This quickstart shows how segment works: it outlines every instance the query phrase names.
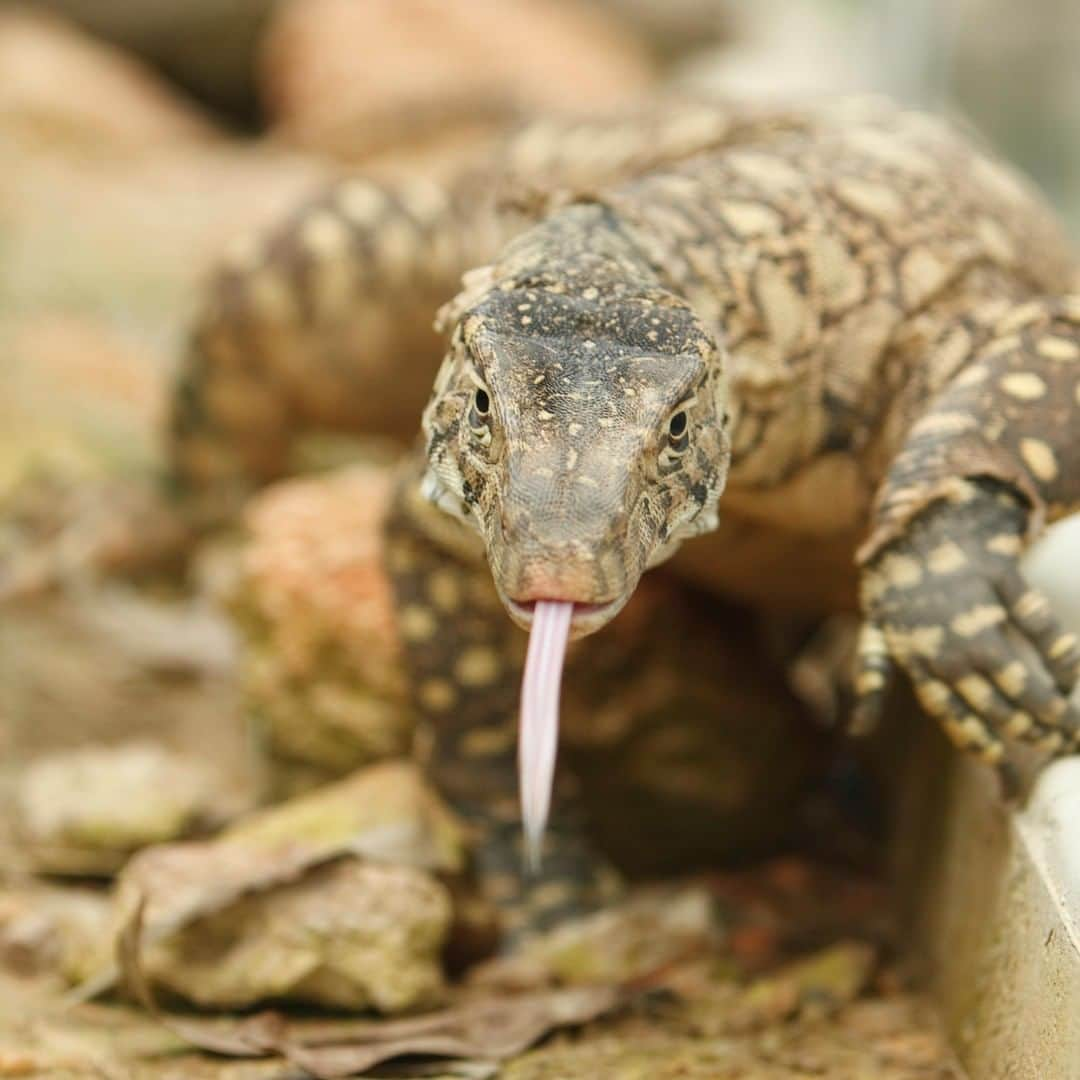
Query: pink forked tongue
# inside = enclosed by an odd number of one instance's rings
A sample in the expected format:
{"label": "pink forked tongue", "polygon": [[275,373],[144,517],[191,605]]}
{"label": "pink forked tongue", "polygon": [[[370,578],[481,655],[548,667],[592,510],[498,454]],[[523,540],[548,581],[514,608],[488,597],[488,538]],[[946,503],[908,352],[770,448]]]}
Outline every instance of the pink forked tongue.
{"label": "pink forked tongue", "polygon": [[522,686],[518,756],[520,794],[527,863],[532,870],[539,869],[542,841],[550,807],[558,740],[561,677],[574,603],[558,601],[537,601],[535,605]]}

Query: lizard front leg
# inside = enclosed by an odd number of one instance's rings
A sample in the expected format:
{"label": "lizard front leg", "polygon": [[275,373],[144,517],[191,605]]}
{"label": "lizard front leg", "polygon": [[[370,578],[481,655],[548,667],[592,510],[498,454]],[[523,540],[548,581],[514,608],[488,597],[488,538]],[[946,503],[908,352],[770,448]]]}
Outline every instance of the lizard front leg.
{"label": "lizard front leg", "polygon": [[475,835],[475,868],[481,890],[501,912],[506,944],[587,911],[612,898],[619,888],[614,873],[593,853],[585,839],[574,778],[561,773],[556,787],[551,826],[544,841],[542,870],[535,874],[524,869],[516,769],[516,726],[525,638],[505,616],[484,562],[470,551],[472,539],[457,531],[456,522],[424,503],[416,488],[415,474],[409,473],[401,483],[385,527],[388,571],[394,587],[412,702],[428,743],[424,751],[429,775],[452,807],[469,823]]}
{"label": "lizard front leg", "polygon": [[1001,319],[974,358],[948,384],[912,429],[879,494],[874,531],[859,556],[863,565],[862,598],[867,621],[860,650],[858,722],[868,723],[877,712],[893,665],[906,669],[922,707],[940,719],[953,742],[1006,769],[1006,739],[1022,739],[1054,754],[1080,748],[1080,709],[1068,699],[1080,673],[1080,641],[1058,623],[1045,596],[1026,584],[1018,562],[1027,541],[1037,535],[1044,522],[1080,509],[1080,298],[1026,302]]}

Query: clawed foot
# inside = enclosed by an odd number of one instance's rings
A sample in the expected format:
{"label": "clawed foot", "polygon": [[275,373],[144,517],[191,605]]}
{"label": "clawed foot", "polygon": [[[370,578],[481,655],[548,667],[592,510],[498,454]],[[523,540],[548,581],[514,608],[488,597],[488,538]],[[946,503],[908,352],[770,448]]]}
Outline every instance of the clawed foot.
{"label": "clawed foot", "polygon": [[1080,675],[1080,640],[1061,626],[1044,595],[1027,584],[1018,566],[1028,511],[1022,501],[999,484],[970,482],[951,498],[933,504],[913,522],[906,535],[880,552],[863,571],[862,596],[865,617],[857,655],[855,730],[865,730],[875,723],[896,666],[908,673],[921,706],[940,722],[953,743],[997,768],[1007,791],[1015,790],[1016,774],[1007,757],[1007,740],[1023,741],[1055,756],[1080,749],[1080,709],[1069,699]]}

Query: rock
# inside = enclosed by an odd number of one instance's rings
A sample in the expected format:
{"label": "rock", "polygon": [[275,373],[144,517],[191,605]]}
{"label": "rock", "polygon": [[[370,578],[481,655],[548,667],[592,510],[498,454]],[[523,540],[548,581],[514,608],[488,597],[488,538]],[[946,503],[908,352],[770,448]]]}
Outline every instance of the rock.
{"label": "rock", "polygon": [[79,981],[92,971],[88,963],[98,950],[108,926],[110,908],[107,896],[102,892],[81,888],[52,888],[36,884],[10,886],[0,890],[0,966],[24,976],[55,972],[72,982]]}
{"label": "rock", "polygon": [[99,37],[118,44],[160,66],[192,92],[232,115],[250,118],[256,109],[253,69],[257,43],[276,0],[186,0],[182,3],[166,0],[34,0],[40,5],[65,14]]}
{"label": "rock", "polygon": [[781,1024],[745,1036],[696,1039],[681,1037],[658,1026],[628,1022],[598,1033],[554,1042],[506,1065],[499,1073],[501,1080],[554,1080],[566,1077],[602,1077],[608,1080],[710,1080],[748,1078],[755,1080],[803,1080],[807,1077],[863,1077],[878,1080],[958,1080],[963,1076],[925,1000],[898,994],[892,998],[856,1003],[827,1021]]}
{"label": "rock", "polygon": [[720,930],[709,894],[703,887],[692,885],[639,890],[620,904],[567,923],[524,943],[509,956],[497,958],[477,969],[472,978],[479,983],[531,987],[553,982],[563,985],[625,985],[690,957],[699,957],[715,948]]}
{"label": "rock", "polygon": [[[47,521],[39,532],[14,526],[9,546],[10,500],[39,489],[53,506],[56,490],[74,503],[94,501],[87,480],[141,482],[163,465],[159,435],[173,367],[186,335],[198,281],[225,244],[238,233],[276,217],[329,179],[327,164],[277,148],[188,133],[187,111],[136,65],[46,20],[5,8],[0,17],[0,246],[5,254],[0,291],[0,497],[0,592],[4,592],[10,546],[45,556],[44,548],[70,523],[83,551],[95,547],[88,523],[78,520]],[[50,73],[48,85],[39,85],[36,66],[24,71],[23,54]],[[17,571],[34,579],[32,565]]]}
{"label": "rock", "polygon": [[232,606],[244,637],[242,675],[246,699],[257,724],[260,744],[273,766],[272,787],[280,794],[409,750],[413,729],[390,584],[383,567],[380,527],[391,495],[392,473],[383,467],[359,465],[325,476],[286,482],[269,489],[250,503],[245,516],[249,534]]}
{"label": "rock", "polygon": [[645,47],[615,19],[598,10],[562,0],[475,0],[471,3],[444,4],[434,0],[372,0],[360,5],[348,0],[294,0],[281,6],[266,36],[261,64],[263,96],[279,135],[299,145],[319,148],[354,161],[388,148],[407,148],[419,142],[431,149],[467,139],[469,134],[503,124],[518,110],[550,109],[594,112],[626,100],[650,87],[655,75]]}
{"label": "rock", "polygon": [[[114,906],[114,936],[122,935],[136,917],[144,919],[141,967],[154,983],[203,1006],[241,1007],[267,999],[286,999],[345,1008],[397,1011],[432,1002],[442,988],[440,958],[453,915],[449,891],[431,875],[435,872],[457,875],[463,869],[465,853],[462,829],[425,787],[413,765],[387,762],[274,808],[251,814],[209,842],[167,845],[146,850],[129,863],[120,878]],[[107,969],[93,982],[100,987],[112,979]]]}
{"label": "rock", "polygon": [[155,446],[163,413],[165,386],[161,374],[166,361],[153,350],[143,348],[99,319],[83,315],[52,313],[5,319],[0,307],[0,341],[5,346],[6,362],[0,385],[0,505],[12,498],[25,477],[64,477],[75,483],[102,477],[109,469],[133,474],[147,469],[158,453]]}
{"label": "rock", "polygon": [[82,875],[108,875],[118,870],[134,851],[149,845],[180,838],[209,827],[220,816],[219,795],[212,771],[196,761],[179,756],[158,745],[139,742],[116,747],[87,749],[54,754],[37,760],[26,771],[16,793],[22,841],[31,863],[39,872]]}
{"label": "rock", "polygon": [[26,135],[49,142],[60,141],[90,153],[143,152],[149,147],[208,141],[219,136],[210,120],[179,99],[154,72],[130,55],[85,34],[58,17],[27,8],[13,7],[0,11],[0,126],[20,128]]}
{"label": "rock", "polygon": [[374,865],[350,857],[312,868],[298,880],[237,898],[221,911],[211,912],[148,949],[147,972],[161,986],[200,1006],[218,1008],[245,1007],[266,999],[285,999],[340,1009],[376,1009],[387,1014],[434,1004],[443,989],[440,955],[450,925],[451,903],[447,889],[427,874],[408,867]]}

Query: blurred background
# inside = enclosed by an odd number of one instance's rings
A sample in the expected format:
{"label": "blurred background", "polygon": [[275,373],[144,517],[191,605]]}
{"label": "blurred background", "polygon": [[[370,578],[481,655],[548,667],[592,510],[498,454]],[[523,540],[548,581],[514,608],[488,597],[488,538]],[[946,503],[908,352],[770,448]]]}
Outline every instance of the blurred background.
{"label": "blurred background", "polygon": [[[207,273],[233,240],[273,221],[341,175],[451,177],[513,125],[541,112],[603,112],[662,92],[792,102],[869,90],[961,118],[1041,185],[1080,238],[1080,2],[1071,0],[565,0],[0,0],[0,576],[45,536],[76,558],[84,524],[163,472],[163,425],[172,383]],[[251,519],[245,591],[237,602],[235,557],[201,549],[187,587],[156,580],[149,589],[91,581],[20,606],[0,606],[0,968],[56,941],[51,923],[39,920],[38,892],[19,891],[33,873],[109,878],[134,849],[211,829],[246,809],[251,798],[249,718],[255,712],[280,741],[262,757],[278,771],[277,796],[409,751],[411,728],[387,622],[388,593],[375,546],[343,553],[338,538],[374,535],[372,504],[385,496],[385,473],[375,471],[269,497]],[[636,686],[614,633],[610,682],[657,706],[656,738],[627,753],[664,812],[614,823],[632,847],[651,848],[644,831],[682,798],[696,816],[726,830],[715,768],[726,768],[735,803],[742,787],[763,797],[754,815],[770,843],[791,824],[790,803],[776,791],[801,786],[812,751],[785,754],[793,775],[782,777],[769,743],[755,771],[731,750],[732,739],[807,729],[793,699],[745,702],[724,732],[713,723],[704,743],[668,723],[678,680]],[[610,774],[615,711],[588,702],[596,772]],[[83,758],[59,752],[149,738],[131,754]],[[779,891],[802,910],[806,884],[788,866]],[[674,757],[700,765],[698,788],[667,768]],[[820,906],[842,925],[847,917],[830,880]],[[688,639],[705,641],[709,629],[694,611],[679,624]],[[701,697],[677,711],[711,718],[713,702]],[[831,818],[816,828],[846,843]],[[191,763],[231,773],[207,779]],[[693,661],[702,672],[717,662],[707,655]],[[649,668],[666,662],[652,643]],[[6,1001],[0,985],[0,1052]],[[27,844],[18,822],[39,829]]]}
{"label": "blurred background", "polygon": [[153,465],[164,375],[171,369],[202,273],[229,238],[277,215],[342,170],[443,172],[515,116],[547,108],[589,111],[628,101],[659,87],[790,100],[857,90],[883,91],[906,102],[963,115],[1005,154],[1033,175],[1080,233],[1080,5],[1063,0],[760,0],[55,0],[0,5],[0,402],[0,496],[32,467],[96,472]]}
{"label": "blurred background", "polygon": [[661,88],[790,100],[866,89],[966,117],[999,149],[1033,175],[1080,232],[1080,6],[1067,0],[789,0],[254,0],[40,0],[0,6],[0,402],[0,496],[38,466],[64,473],[153,467],[163,393],[201,275],[229,238],[276,216],[346,168],[381,173],[415,169],[438,175],[514,118],[542,109],[595,111]]}

